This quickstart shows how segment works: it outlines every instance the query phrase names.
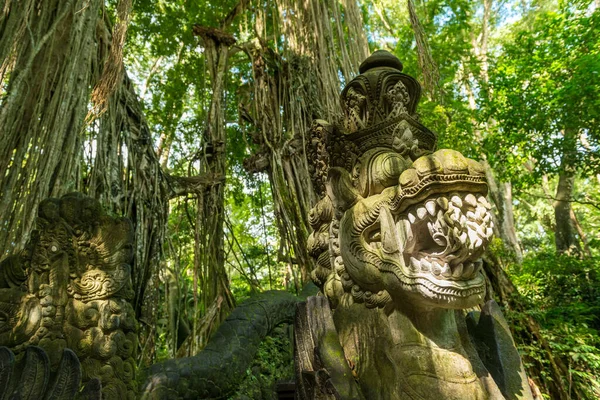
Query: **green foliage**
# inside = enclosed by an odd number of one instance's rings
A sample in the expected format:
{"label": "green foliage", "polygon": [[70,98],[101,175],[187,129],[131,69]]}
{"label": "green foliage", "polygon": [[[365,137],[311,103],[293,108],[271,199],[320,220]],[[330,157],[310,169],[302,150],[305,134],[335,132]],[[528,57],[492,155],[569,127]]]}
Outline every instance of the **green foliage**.
{"label": "green foliage", "polygon": [[279,246],[279,239],[274,214],[272,196],[269,185],[263,176],[253,177],[246,176],[237,180],[238,184],[231,185],[227,194],[227,213],[226,252],[232,291],[238,300],[246,298],[253,290],[284,289],[284,263],[278,261],[277,250]]}
{"label": "green foliage", "polygon": [[[598,122],[600,115],[600,38],[600,11],[590,12],[590,2],[559,2],[558,6],[531,15],[512,26],[510,33],[501,43],[503,49],[493,59],[490,69],[490,80],[488,89],[493,95],[488,99],[482,99],[486,120],[492,119],[497,123],[492,126],[485,142],[486,153],[490,161],[502,174],[515,182],[517,177],[524,183],[531,184],[533,178],[539,178],[542,174],[553,173],[565,168],[575,168],[586,174],[594,174],[600,171],[599,147],[600,143],[600,132]],[[568,131],[577,132],[573,135],[567,135]]]}
{"label": "green foliage", "polygon": [[[600,173],[600,95],[600,12],[588,1],[500,1],[432,0],[414,2],[440,76],[438,97],[434,98],[425,93],[419,106],[422,122],[438,134],[438,148],[453,148],[474,159],[487,159],[503,181],[513,183],[515,227],[526,258],[522,267],[512,266],[511,274],[535,318],[539,319],[554,350],[568,361],[574,386],[598,394],[596,376],[600,376],[598,320],[598,257],[600,253],[600,208],[600,182],[594,174]],[[142,92],[145,111],[157,148],[170,150],[169,158],[162,156],[169,173],[185,176],[196,175],[210,97],[210,83],[202,46],[192,32],[194,24],[216,27],[237,1],[205,2],[207,1],[136,1],[125,48],[127,69]],[[253,102],[251,59],[242,48],[255,38],[254,25],[257,10],[265,10],[266,21],[274,21],[274,2],[251,1],[247,11],[229,29],[241,45],[230,59],[226,84],[227,167],[225,244],[226,266],[231,289],[238,302],[256,291],[293,287],[294,271],[290,264],[290,251],[281,245],[271,185],[264,175],[251,176],[243,169],[243,160],[256,151],[237,105]],[[194,227],[196,216],[196,199],[191,197],[171,201],[165,268],[178,278],[178,308],[190,323],[207,305],[194,309]],[[371,48],[388,48],[404,62],[404,71],[424,82],[405,1],[369,0],[360,2]],[[554,257],[554,220],[553,197],[556,187],[556,174],[566,163],[578,170],[572,205],[594,258],[586,261]],[[269,398],[274,380],[290,377],[289,342],[281,334],[265,341],[238,395],[242,398]],[[167,298],[168,274],[162,272],[160,294],[157,352],[161,358],[173,355]],[[283,47],[281,29],[268,22],[265,28],[269,48],[278,55]],[[515,259],[498,238],[492,244],[492,252],[506,262]],[[534,343],[521,349],[530,357],[545,360]],[[512,315],[516,329],[523,329],[522,316]],[[562,132],[566,129],[577,131],[573,139],[566,140]],[[487,20],[483,17],[486,4],[491,6]],[[488,33],[486,47],[482,41],[484,31]],[[284,125],[284,134],[292,132]]]}
{"label": "green foliage", "polygon": [[282,326],[275,329],[272,335],[267,337],[261,344],[253,362],[246,372],[246,376],[235,395],[231,397],[232,400],[259,399],[269,400],[278,398],[275,391],[275,385],[278,381],[287,380],[292,380],[294,376],[293,353],[293,347],[291,339],[291,326]]}
{"label": "green foliage", "polygon": [[[512,265],[509,272],[521,295],[519,301],[526,302],[527,314],[534,317],[541,325],[542,333],[549,343],[555,355],[567,361],[570,382],[565,382],[567,386],[584,394],[586,399],[597,399],[600,395],[600,310],[600,258],[593,258],[584,260],[564,255],[558,256],[552,252],[540,252],[526,257],[522,265]],[[535,342],[519,347],[525,356],[540,361],[545,365],[548,361]],[[511,326],[526,326],[521,319],[525,316],[509,311],[507,315],[512,322]]]}

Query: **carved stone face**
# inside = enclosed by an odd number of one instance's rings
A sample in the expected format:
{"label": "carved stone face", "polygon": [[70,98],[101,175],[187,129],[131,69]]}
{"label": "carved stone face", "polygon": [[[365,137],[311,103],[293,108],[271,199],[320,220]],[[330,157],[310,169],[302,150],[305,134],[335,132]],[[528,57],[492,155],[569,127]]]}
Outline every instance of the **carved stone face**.
{"label": "carved stone face", "polygon": [[483,166],[453,150],[435,150],[436,135],[420,123],[416,110],[421,88],[415,79],[401,72],[402,66],[398,59],[386,52],[376,52],[361,65],[361,74],[351,81],[341,94],[345,117],[343,128],[327,127],[313,130],[313,142],[324,143],[313,151],[319,166],[315,175],[322,180],[324,165],[328,167],[327,194],[311,213],[311,223],[315,231],[309,239],[309,250],[318,262],[312,278],[320,285],[335,307],[340,302],[358,302],[370,307],[382,307],[393,301],[398,304],[408,301],[422,307],[466,308],[482,302],[485,291],[480,258],[493,233],[489,205],[485,198],[487,190]]}
{"label": "carved stone face", "polygon": [[38,345],[46,350],[52,363],[57,363],[64,347],[73,349],[81,361],[84,382],[96,377],[102,382],[103,398],[134,398],[137,386],[134,377],[137,342],[135,313],[130,302],[134,294],[131,279],[131,264],[133,253],[133,226],[129,220],[105,215],[97,201],[77,193],[70,193],[59,199],[45,199],[39,206],[38,230],[23,253],[0,261],[0,345],[10,346],[17,354],[30,345]]}
{"label": "carved stone face", "polygon": [[[330,183],[330,194],[341,216],[338,237],[342,268],[341,280],[343,287],[353,283],[351,292],[355,299],[374,306],[386,302],[389,297],[398,302],[409,301],[417,305],[430,307],[465,308],[473,306],[481,302],[485,293],[485,283],[481,270],[481,256],[493,233],[489,205],[485,197],[487,190],[483,170],[480,164],[452,150],[441,150],[431,155],[422,156],[406,169],[402,160],[390,161],[395,158],[384,152],[376,156],[362,172],[369,176],[363,179],[367,185],[357,190],[342,170],[332,171]],[[399,184],[385,186],[394,176],[399,178]],[[351,206],[343,213],[343,204]]]}

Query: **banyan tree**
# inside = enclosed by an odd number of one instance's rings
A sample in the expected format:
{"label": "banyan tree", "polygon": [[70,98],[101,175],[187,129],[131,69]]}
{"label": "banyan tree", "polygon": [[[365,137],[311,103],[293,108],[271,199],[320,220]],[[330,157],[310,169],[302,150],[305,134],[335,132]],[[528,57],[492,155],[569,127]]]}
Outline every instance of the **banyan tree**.
{"label": "banyan tree", "polygon": [[[244,0],[213,3],[78,0],[37,2],[3,0],[0,10],[0,399],[226,399],[236,395],[265,338],[284,325],[295,373],[279,388],[301,399],[351,399],[456,398],[539,399],[540,390],[557,399],[585,398],[566,384],[570,369],[555,352],[504,269],[503,260],[489,250],[496,235],[520,262],[524,258],[515,232],[510,183],[500,181],[487,160],[438,146],[439,135],[423,122],[448,95],[425,30],[432,20],[419,2],[408,1],[405,7],[414,75],[407,74],[400,59],[373,40],[373,14],[392,33],[393,25],[381,3],[349,0]],[[248,235],[260,235],[263,246],[253,260],[238,239],[232,216],[234,186],[261,209]],[[479,58],[482,82],[488,82],[487,40],[492,2],[485,1]],[[540,357],[520,357],[517,347],[537,345]],[[577,227],[563,198],[559,207],[569,229]],[[516,330],[502,309],[523,315]],[[232,274],[243,280],[247,293],[237,293]],[[476,91],[469,85],[467,95],[472,110]],[[427,101],[422,116],[417,108],[423,94]],[[170,73],[156,78],[162,67]]]}

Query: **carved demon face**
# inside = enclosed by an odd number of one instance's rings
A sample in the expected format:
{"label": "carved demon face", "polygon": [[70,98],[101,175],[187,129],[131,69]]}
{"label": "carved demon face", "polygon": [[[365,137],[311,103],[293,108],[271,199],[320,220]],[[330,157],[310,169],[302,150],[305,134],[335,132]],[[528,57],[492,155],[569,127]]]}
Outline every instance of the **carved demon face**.
{"label": "carved demon face", "polygon": [[485,284],[481,269],[481,256],[492,235],[492,223],[486,198],[487,188],[483,166],[453,150],[435,150],[436,135],[420,123],[416,109],[420,95],[420,86],[414,78],[402,73],[402,65],[396,57],[384,51],[377,51],[360,66],[360,74],[349,83],[342,93],[344,116],[343,126],[338,128],[318,122],[311,131],[312,155],[314,162],[313,180],[318,183],[327,180],[327,194],[311,212],[310,221],[315,231],[308,240],[309,251],[317,261],[317,267],[312,274],[314,281],[322,287],[334,306],[341,302],[358,302],[370,307],[382,307],[391,302],[400,303],[407,301],[429,307],[466,308],[481,302],[485,293]]}
{"label": "carved demon face", "polygon": [[[485,293],[485,284],[481,269],[481,256],[493,233],[489,205],[485,197],[487,190],[483,169],[480,164],[452,150],[441,150],[429,155],[420,157],[413,163],[392,152],[381,151],[365,155],[361,160],[360,172],[354,182],[345,170],[335,169],[330,170],[329,193],[340,220],[332,235],[340,254],[337,264],[341,286],[349,289],[355,301],[364,301],[367,306],[380,306],[391,300],[432,307],[465,308],[473,306],[481,302]],[[381,184],[395,179],[398,184],[392,185]]]}

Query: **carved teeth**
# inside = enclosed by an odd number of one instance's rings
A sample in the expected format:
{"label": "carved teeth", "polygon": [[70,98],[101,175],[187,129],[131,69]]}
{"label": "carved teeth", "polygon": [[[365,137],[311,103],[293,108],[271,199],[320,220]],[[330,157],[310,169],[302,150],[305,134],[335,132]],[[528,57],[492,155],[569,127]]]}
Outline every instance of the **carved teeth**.
{"label": "carved teeth", "polygon": [[412,224],[416,221],[416,217],[410,212],[408,214],[408,218],[411,224]]}
{"label": "carved teeth", "polygon": [[477,203],[477,200],[473,194],[470,193],[465,196],[464,200],[467,204],[473,206],[471,207],[476,207]]}
{"label": "carved teeth", "polygon": [[492,208],[490,204],[484,196],[479,196],[477,200],[479,200],[477,201],[483,205],[488,209]]}
{"label": "carved teeth", "polygon": [[437,261],[433,261],[432,266],[432,271],[434,275],[438,276],[440,275],[442,271],[442,267]]}
{"label": "carved teeth", "polygon": [[488,227],[486,230],[486,235],[489,239],[493,234],[493,230],[492,227]]}
{"label": "carved teeth", "polygon": [[427,213],[427,211],[424,206],[423,208],[422,206],[417,208],[417,215],[419,219],[423,219]]}
{"label": "carved teeth", "polygon": [[448,208],[448,202],[447,198],[443,197],[439,197],[436,201],[442,210],[446,211]]}
{"label": "carved teeth", "polygon": [[471,229],[468,232],[469,240],[470,238],[471,243],[475,243],[476,240],[479,239],[477,232]]}
{"label": "carved teeth", "polygon": [[428,261],[426,259],[422,259],[420,262],[421,266],[421,270],[425,272],[429,272],[431,269],[432,264]]}
{"label": "carved teeth", "polygon": [[427,222],[427,225],[430,235],[434,236],[432,235],[437,231],[436,227],[433,222]]}
{"label": "carved teeth", "polygon": [[469,263],[465,266],[464,267],[463,272],[463,276],[467,278],[471,277],[473,275],[474,269],[474,265],[473,263]]}
{"label": "carved teeth", "polygon": [[454,221],[458,221],[460,220],[461,212],[460,208],[453,208],[452,213],[452,219],[456,220]]}
{"label": "carved teeth", "polygon": [[462,275],[463,271],[463,264],[461,263],[454,267],[454,268],[452,272],[452,276],[456,278],[460,277]]}
{"label": "carved teeth", "polygon": [[477,226],[476,230],[477,234],[481,237],[486,237],[486,234],[484,230],[483,226]]}
{"label": "carved teeth", "polygon": [[419,271],[421,266],[421,262],[415,258],[414,257],[410,257],[411,269],[413,272],[417,272]]}
{"label": "carved teeth", "polygon": [[453,220],[450,214],[444,214],[443,216],[443,220],[445,221],[447,225],[452,226],[453,224]]}
{"label": "carved teeth", "polygon": [[461,208],[463,204],[462,201],[458,195],[453,195],[451,199],[451,202],[458,207]]}
{"label": "carved teeth", "polygon": [[445,263],[441,271],[442,276],[448,278],[452,276],[452,271],[450,268],[448,263]]}
{"label": "carved teeth", "polygon": [[436,204],[434,200],[429,200],[431,201],[426,202],[425,207],[430,215],[433,216],[435,216],[436,210]]}

